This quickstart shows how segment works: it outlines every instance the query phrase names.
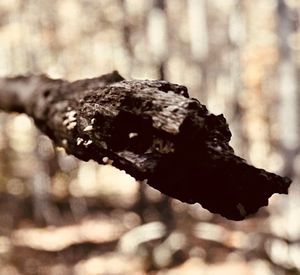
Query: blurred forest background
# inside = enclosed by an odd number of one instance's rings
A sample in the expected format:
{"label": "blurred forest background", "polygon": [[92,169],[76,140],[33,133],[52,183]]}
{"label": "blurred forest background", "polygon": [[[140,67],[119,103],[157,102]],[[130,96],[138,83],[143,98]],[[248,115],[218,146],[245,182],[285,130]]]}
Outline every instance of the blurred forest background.
{"label": "blurred forest background", "polygon": [[176,274],[233,274],[243,275],[300,274],[300,192],[299,187],[300,165],[299,115],[300,37],[299,27],[300,1],[293,0],[52,0],[0,0],[0,76],[34,73],[46,73],[52,77],[73,80],[97,76],[117,70],[127,79],[163,79],[188,86],[191,97],[196,97],[214,113],[224,113],[234,134],[231,144],[239,155],[258,166],[293,178],[289,196],[272,196],[269,207],[261,209],[255,216],[241,222],[233,222],[208,212],[199,205],[188,205],[164,196],[144,183],[138,183],[131,177],[109,165],[99,165],[91,161],[86,163],[65,154],[62,149],[55,149],[49,139],[38,132],[30,119],[24,115],[0,113],[0,274],[81,274]]}

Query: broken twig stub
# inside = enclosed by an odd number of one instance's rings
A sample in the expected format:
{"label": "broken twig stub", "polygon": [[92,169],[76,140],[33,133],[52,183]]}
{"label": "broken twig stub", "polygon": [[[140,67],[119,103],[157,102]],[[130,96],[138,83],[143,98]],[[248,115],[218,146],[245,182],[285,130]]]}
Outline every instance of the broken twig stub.
{"label": "broken twig stub", "polygon": [[255,213],[260,207],[268,204],[268,198],[274,193],[287,193],[291,180],[249,165],[242,159],[235,155],[229,144],[231,133],[223,115],[210,114],[205,106],[195,99],[188,97],[187,87],[158,80],[125,80],[116,72],[96,78],[70,82],[63,80],[53,80],[45,76],[32,76],[12,78],[5,78],[0,81],[0,108],[7,111],[25,112],[34,119],[37,126],[59,146],[64,147],[67,152],[85,161],[92,159],[101,164],[111,160],[114,166],[124,170],[139,180],[148,179],[148,184],[170,196],[189,203],[199,203],[210,211],[234,220],[241,220],[250,214]]}

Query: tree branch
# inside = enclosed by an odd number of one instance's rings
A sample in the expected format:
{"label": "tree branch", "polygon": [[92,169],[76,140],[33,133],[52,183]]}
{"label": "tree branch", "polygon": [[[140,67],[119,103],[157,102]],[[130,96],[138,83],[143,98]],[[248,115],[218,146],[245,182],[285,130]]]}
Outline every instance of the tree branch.
{"label": "tree branch", "polygon": [[212,212],[220,214],[230,219],[240,220],[257,211],[260,207],[268,204],[268,199],[274,192],[287,194],[291,179],[284,178],[249,165],[242,159],[234,155],[234,151],[229,145],[231,134],[223,115],[216,116],[208,112],[206,108],[195,99],[189,98],[186,87],[163,81],[140,80],[126,81],[116,72],[96,78],[70,82],[63,80],[54,80],[44,76],[26,76],[0,79],[0,109],[7,111],[25,112],[33,118],[38,128],[50,137],[57,145],[65,148],[66,152],[86,161],[91,159],[104,164],[108,159],[112,160],[114,166],[124,170],[138,180],[148,179],[148,184],[168,195],[188,203],[199,203]]}

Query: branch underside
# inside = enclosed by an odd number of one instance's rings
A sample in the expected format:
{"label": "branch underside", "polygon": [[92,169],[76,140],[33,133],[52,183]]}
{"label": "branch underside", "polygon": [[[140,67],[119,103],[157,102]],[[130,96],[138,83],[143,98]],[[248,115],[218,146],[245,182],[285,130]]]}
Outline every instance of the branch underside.
{"label": "branch underside", "polygon": [[116,72],[96,78],[70,82],[62,80],[53,80],[45,76],[32,76],[0,79],[0,109],[7,111],[25,112],[33,118],[38,128],[50,137],[57,145],[65,148],[66,152],[86,161],[91,159],[104,164],[108,159],[112,161],[113,165],[125,171],[139,180],[148,179],[148,184],[170,196],[189,203],[199,203],[210,211],[234,220],[241,220],[250,214],[255,213],[260,207],[268,205],[268,198],[274,193],[287,193],[291,180],[249,165],[242,159],[236,156],[229,144],[231,133],[223,115],[217,116],[209,113],[206,108],[195,99],[189,98],[186,87],[164,81],[152,80],[140,80],[126,81]]}

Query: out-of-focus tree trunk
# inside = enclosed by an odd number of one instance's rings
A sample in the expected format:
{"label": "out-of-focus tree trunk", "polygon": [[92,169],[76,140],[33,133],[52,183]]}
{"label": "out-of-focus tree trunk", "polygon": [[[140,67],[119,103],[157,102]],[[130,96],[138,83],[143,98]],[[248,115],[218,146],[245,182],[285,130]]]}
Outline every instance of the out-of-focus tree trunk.
{"label": "out-of-focus tree trunk", "polygon": [[149,11],[148,20],[147,32],[149,44],[149,46],[153,55],[153,58],[159,71],[159,79],[165,79],[165,64],[167,60],[168,56],[168,24],[167,15],[165,11],[165,0],[154,0],[153,5]]}
{"label": "out-of-focus tree trunk", "polygon": [[232,141],[231,141],[234,147],[237,148],[237,152],[242,156],[247,156],[246,152],[247,150],[245,134],[241,126],[243,113],[241,101],[241,95],[243,91],[243,83],[240,77],[241,71],[243,70],[241,62],[241,58],[242,50],[241,48],[245,46],[246,32],[246,25],[244,11],[242,3],[239,1],[234,1],[236,2],[229,15],[228,22],[228,35],[230,47],[229,57],[230,56],[228,64],[229,76],[226,83],[228,92],[226,106],[231,106],[231,108],[226,108],[226,114],[231,122],[231,129],[233,132]]}
{"label": "out-of-focus tree trunk", "polygon": [[[296,17],[295,10],[293,10],[288,6],[284,0],[278,0],[277,13],[277,19],[279,43],[279,52],[280,56],[278,68],[279,85],[278,94],[278,128],[282,130],[279,133],[279,140],[284,161],[283,169],[287,175],[294,178],[295,172],[295,158],[299,151],[299,82],[297,78],[297,69],[294,53],[291,47],[291,35],[297,31]],[[300,203],[299,199],[300,191],[298,185],[294,184],[289,199],[288,204],[283,204],[282,211],[286,213],[287,218],[285,223],[287,223],[286,230],[287,237],[292,240],[299,239],[300,237],[300,221],[298,218],[300,215]]]}
{"label": "out-of-focus tree trunk", "polygon": [[202,101],[205,102],[207,98],[207,91],[208,85],[207,81],[209,68],[208,60],[209,56],[209,41],[207,21],[207,17],[206,0],[188,0],[187,6],[189,29],[190,47],[192,59],[198,69],[199,69],[198,82],[200,84],[198,88],[200,92],[199,96]]}
{"label": "out-of-focus tree trunk", "polygon": [[240,98],[243,114],[240,127],[243,129],[246,145],[248,149],[248,158],[255,164],[262,167],[268,164],[268,160],[271,149],[270,146],[270,125],[269,108],[271,108],[271,103],[267,104],[271,98],[272,90],[267,84],[269,80],[275,72],[275,66],[277,61],[276,42],[273,38],[276,30],[274,13],[272,7],[263,1],[255,0],[249,0],[244,2],[245,18],[247,25],[246,43],[241,53],[242,65],[241,75],[244,86]]}
{"label": "out-of-focus tree trunk", "polygon": [[57,161],[56,157],[55,150],[51,141],[47,138],[39,133],[37,133],[37,142],[35,150],[35,155],[38,161],[37,168],[33,175],[32,180],[33,205],[34,217],[36,222],[40,224],[58,224],[60,219],[58,210],[55,206],[50,200],[51,183],[51,179],[53,175],[57,169]]}
{"label": "out-of-focus tree trunk", "polygon": [[277,9],[278,13],[278,25],[280,60],[278,69],[279,79],[278,120],[280,129],[285,129],[280,132],[280,139],[285,160],[285,169],[289,176],[293,176],[293,163],[295,155],[299,146],[299,131],[297,131],[299,124],[298,116],[299,112],[298,103],[299,99],[298,94],[299,92],[297,76],[297,70],[293,53],[290,46],[291,36],[295,31],[295,15],[291,9],[286,4],[284,0],[278,0],[278,5]]}

